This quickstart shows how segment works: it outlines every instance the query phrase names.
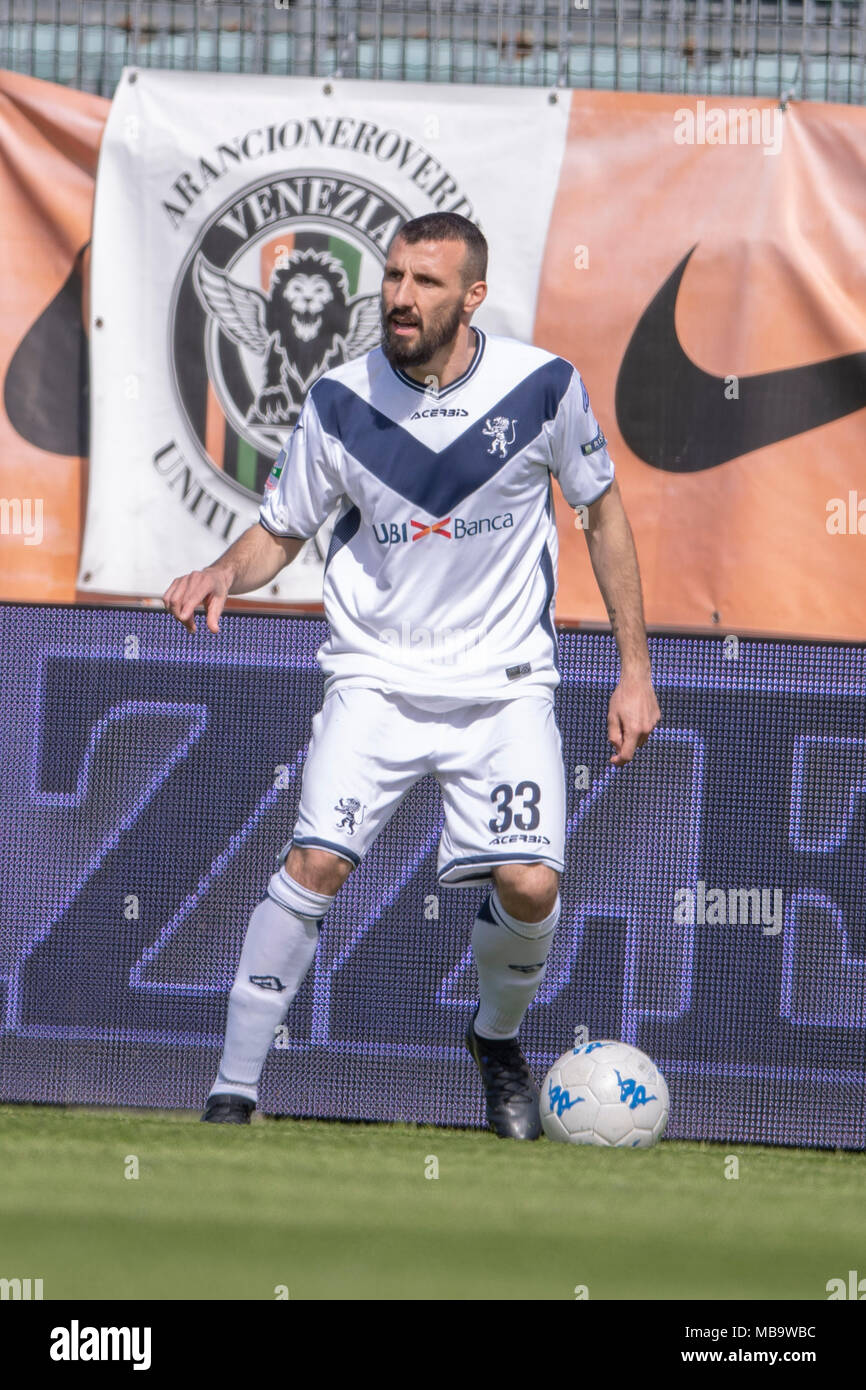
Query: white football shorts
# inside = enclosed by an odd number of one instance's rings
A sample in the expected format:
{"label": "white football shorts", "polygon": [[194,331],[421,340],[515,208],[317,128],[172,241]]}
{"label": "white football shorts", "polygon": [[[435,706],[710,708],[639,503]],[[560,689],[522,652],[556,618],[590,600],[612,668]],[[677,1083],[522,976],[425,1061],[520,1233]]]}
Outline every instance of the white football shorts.
{"label": "white football shorts", "polygon": [[414,784],[427,773],[441,786],[445,822],[439,841],[437,875],[442,886],[472,886],[490,882],[492,866],[513,862],[543,862],[562,873],[565,824],[565,784],[561,742],[551,697],[543,691],[494,703],[463,704],[453,709],[423,708],[403,696],[360,687],[338,687],[327,694],[321,710],[314,717],[293,844],[324,848],[357,865]]}

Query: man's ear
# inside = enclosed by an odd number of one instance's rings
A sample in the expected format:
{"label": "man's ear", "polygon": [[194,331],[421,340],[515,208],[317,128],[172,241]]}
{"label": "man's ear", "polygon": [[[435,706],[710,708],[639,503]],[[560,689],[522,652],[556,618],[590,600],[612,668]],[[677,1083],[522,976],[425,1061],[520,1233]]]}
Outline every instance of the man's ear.
{"label": "man's ear", "polygon": [[470,313],[475,311],[485,299],[487,294],[487,287],[486,282],[478,281],[467,288],[464,298],[464,309]]}

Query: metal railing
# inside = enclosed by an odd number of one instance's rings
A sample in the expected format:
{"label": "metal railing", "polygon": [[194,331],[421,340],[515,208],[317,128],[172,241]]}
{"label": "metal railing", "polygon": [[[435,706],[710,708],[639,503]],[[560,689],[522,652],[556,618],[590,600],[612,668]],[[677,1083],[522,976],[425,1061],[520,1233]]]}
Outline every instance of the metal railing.
{"label": "metal railing", "polygon": [[124,65],[200,71],[545,86],[761,96],[863,103],[866,66],[866,0],[241,0],[0,0],[0,66],[111,96]]}

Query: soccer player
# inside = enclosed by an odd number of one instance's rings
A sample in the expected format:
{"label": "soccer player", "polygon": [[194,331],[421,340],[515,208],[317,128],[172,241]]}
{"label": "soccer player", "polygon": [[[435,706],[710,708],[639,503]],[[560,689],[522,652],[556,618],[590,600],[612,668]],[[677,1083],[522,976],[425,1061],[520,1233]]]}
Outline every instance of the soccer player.
{"label": "soccer player", "polygon": [[471,931],[480,1000],[465,1038],[482,1078],[489,1125],[499,1136],[533,1140],[541,1134],[538,1091],[517,1039],[520,1025],[542,982],[559,915],[566,811],[563,760],[552,697],[560,678],[553,615],[558,547],[551,478],[573,507],[583,507],[590,558],[619,648],[621,677],[610,699],[608,721],[613,765],[627,764],[661,717],[651,679],[637,559],[606,444],[577,369],[540,347],[485,333],[469,324],[486,295],[487,243],[477,226],[456,214],[433,213],[405,222],[390,246],[381,287],[382,345],[325,373],[315,382],[267,483],[258,521],[210,566],[174,580],[163,597],[167,609],[193,634],[200,604],[214,634],[227,597],[268,584],[339,507],[325,569],[323,599],[331,634],[318,653],[325,678],[323,706],[314,718],[294,833],[250,921],[230,997],[224,1051],[202,1120],[248,1124],[268,1049],[314,958],[320,928],[339,890],[417,779],[430,772],[441,787],[445,817],[436,870],[442,885],[490,885]]}

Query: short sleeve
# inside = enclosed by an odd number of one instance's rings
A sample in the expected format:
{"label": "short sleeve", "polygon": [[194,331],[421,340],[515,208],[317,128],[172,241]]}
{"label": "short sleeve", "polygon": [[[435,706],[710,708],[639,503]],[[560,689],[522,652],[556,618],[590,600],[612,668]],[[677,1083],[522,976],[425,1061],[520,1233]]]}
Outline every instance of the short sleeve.
{"label": "short sleeve", "polygon": [[592,411],[586,387],[575,369],[549,430],[550,470],[558,481],[566,501],[573,507],[592,504],[607,490],[614,478],[614,466],[608,451],[605,436]]}
{"label": "short sleeve", "polygon": [[312,398],[309,394],[297,422],[289,438],[278,455],[265,486],[258,519],[266,529],[277,535],[305,539],[313,537],[341,499],[343,489],[334,460],[334,446],[324,433]]}

